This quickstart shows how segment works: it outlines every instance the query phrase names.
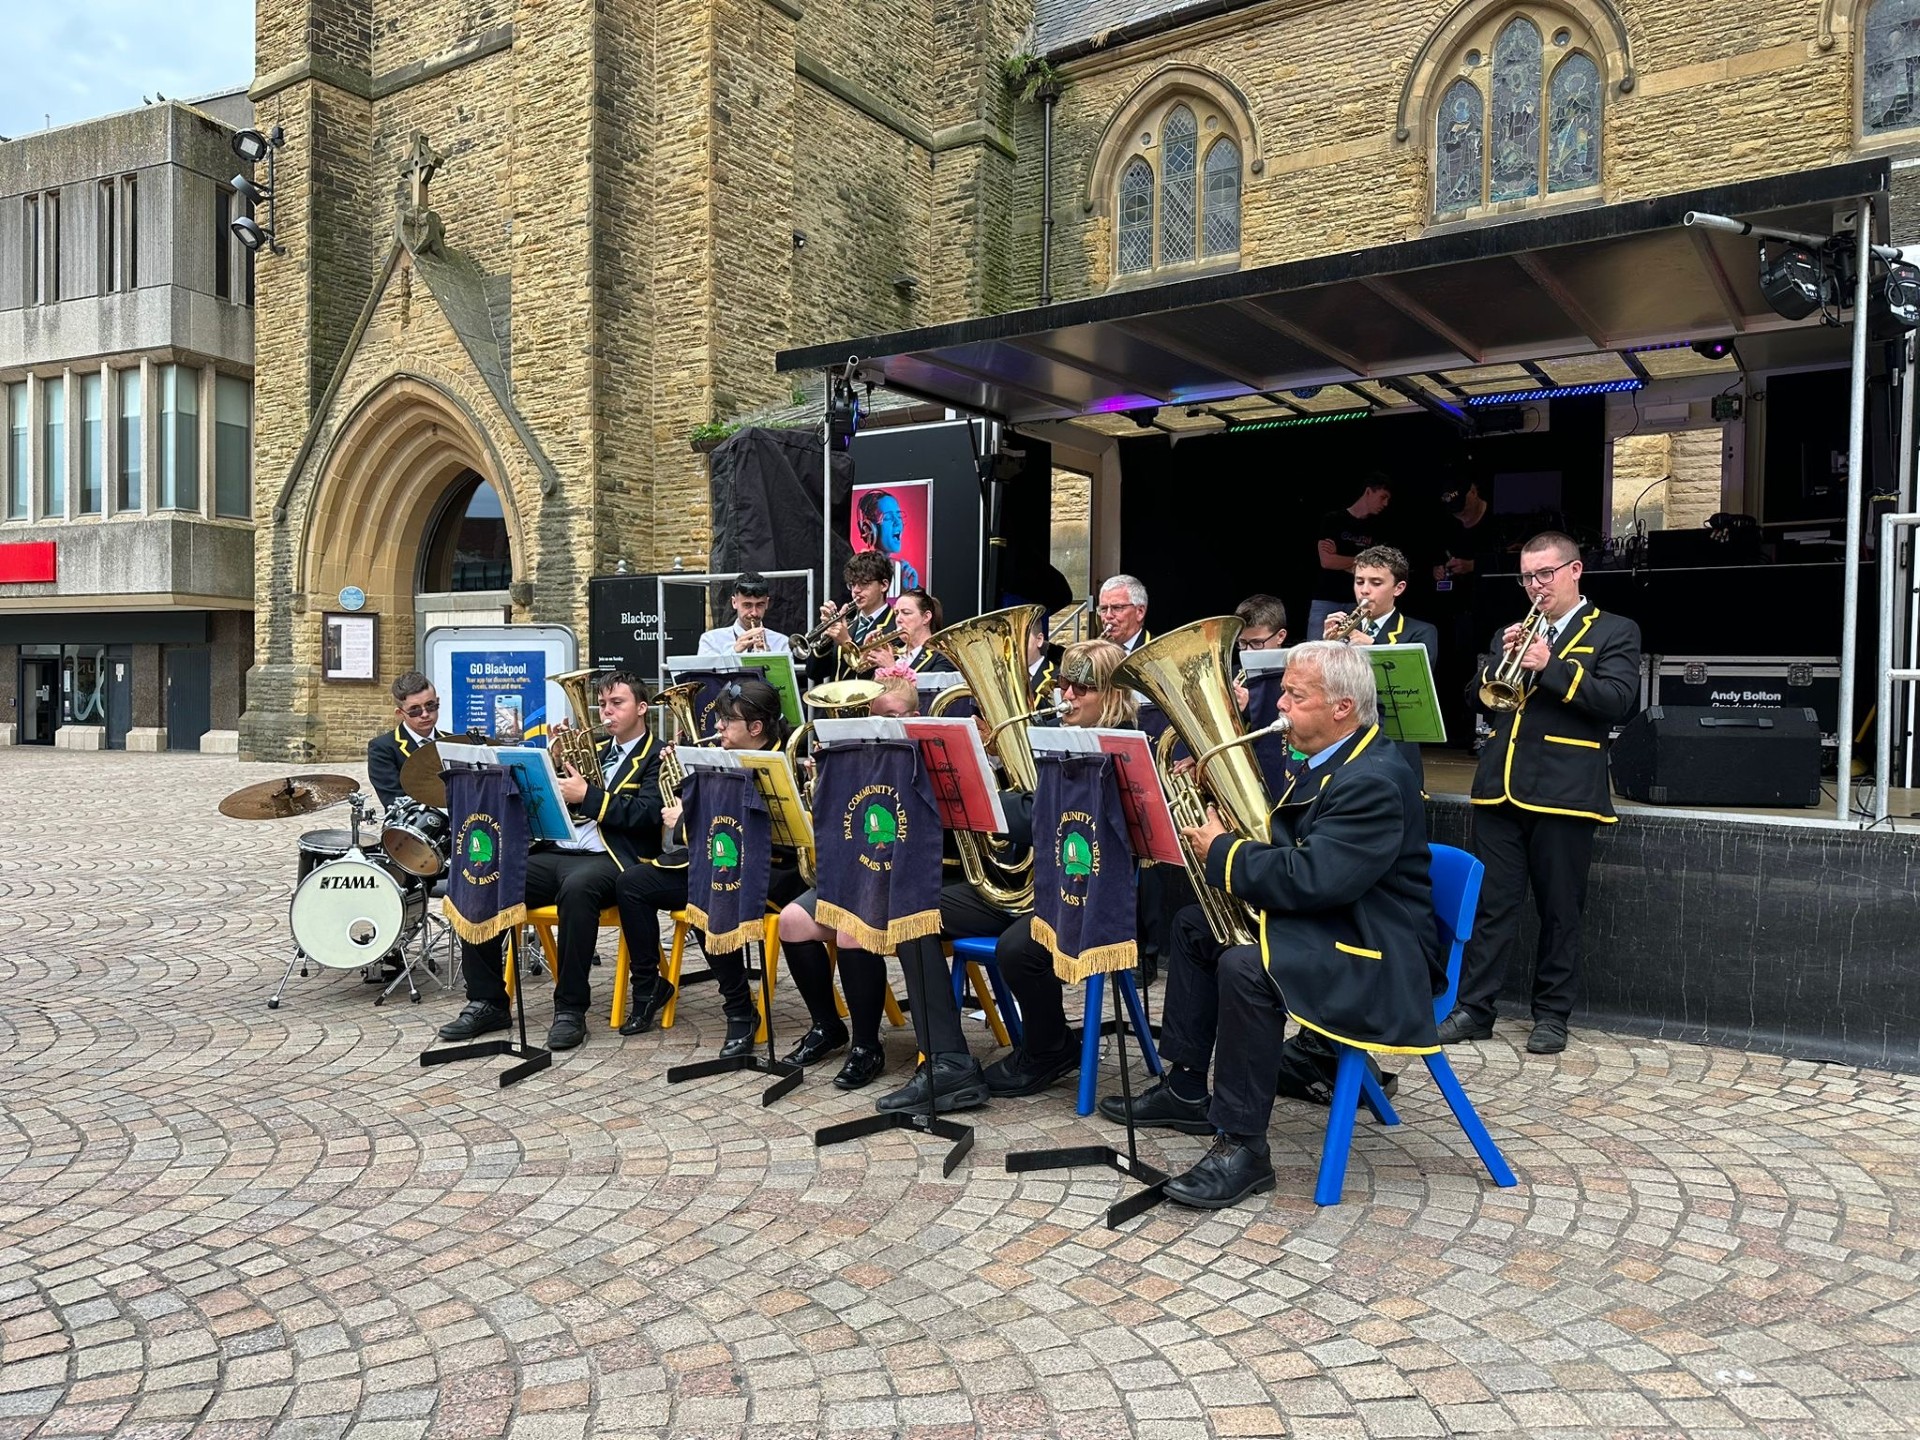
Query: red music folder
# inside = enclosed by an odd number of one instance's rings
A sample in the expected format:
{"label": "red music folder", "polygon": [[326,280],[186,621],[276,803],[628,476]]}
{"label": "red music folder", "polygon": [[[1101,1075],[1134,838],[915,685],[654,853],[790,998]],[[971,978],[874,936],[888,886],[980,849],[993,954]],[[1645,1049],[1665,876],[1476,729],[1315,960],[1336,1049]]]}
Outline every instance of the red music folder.
{"label": "red music folder", "polygon": [[873,739],[912,739],[918,746],[945,829],[994,834],[1005,833],[1007,824],[997,785],[977,728],[971,718],[919,717],[872,717],[818,721],[814,733],[825,743]]}
{"label": "red music folder", "polygon": [[1129,841],[1137,859],[1183,866],[1183,855],[1147,735],[1139,730],[1054,728],[1036,727],[1029,730],[1029,740],[1034,750],[1061,753],[1106,753],[1114,758],[1117,787],[1129,834]]}

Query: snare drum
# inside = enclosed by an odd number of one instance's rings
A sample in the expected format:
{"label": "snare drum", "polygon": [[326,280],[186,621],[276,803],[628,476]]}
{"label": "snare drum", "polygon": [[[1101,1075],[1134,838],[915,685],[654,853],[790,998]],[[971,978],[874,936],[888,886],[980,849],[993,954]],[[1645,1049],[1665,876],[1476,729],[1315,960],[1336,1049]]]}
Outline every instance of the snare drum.
{"label": "snare drum", "polygon": [[445,872],[450,858],[451,836],[448,816],[443,812],[410,799],[401,799],[387,810],[381,834],[381,848],[393,864],[417,878],[431,880]]}
{"label": "snare drum", "polygon": [[[350,831],[343,829],[325,829],[303,833],[299,841],[299,854],[296,884],[321,865],[344,856],[352,846],[353,838]],[[371,857],[379,857],[379,847],[363,847]]]}

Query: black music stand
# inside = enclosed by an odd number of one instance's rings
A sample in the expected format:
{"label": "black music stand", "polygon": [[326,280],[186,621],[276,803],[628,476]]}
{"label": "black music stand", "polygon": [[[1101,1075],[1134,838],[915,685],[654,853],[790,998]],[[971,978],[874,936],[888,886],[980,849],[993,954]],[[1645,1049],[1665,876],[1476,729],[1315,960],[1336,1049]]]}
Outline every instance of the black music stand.
{"label": "black music stand", "polygon": [[[445,1049],[431,1050],[421,1053],[420,1062],[424,1068],[461,1060],[505,1055],[517,1057],[521,1062],[501,1072],[498,1085],[503,1089],[550,1067],[553,1058],[550,1050],[532,1046],[528,1043],[524,1004],[525,981],[514,968],[516,982],[512,991],[518,1029],[518,1039],[478,1041]],[[504,935],[502,952],[505,967],[518,967],[517,926],[513,926]]]}

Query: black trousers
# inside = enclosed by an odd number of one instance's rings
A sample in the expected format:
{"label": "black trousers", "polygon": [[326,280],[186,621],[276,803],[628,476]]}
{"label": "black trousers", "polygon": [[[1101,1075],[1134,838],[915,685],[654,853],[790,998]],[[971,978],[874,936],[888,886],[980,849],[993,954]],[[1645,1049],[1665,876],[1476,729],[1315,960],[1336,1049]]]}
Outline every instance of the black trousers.
{"label": "black trousers", "polygon": [[1198,904],[1184,907],[1176,913],[1171,924],[1165,998],[1162,1011],[1159,1050],[1164,1062],[1206,1075],[1212,1065],[1219,1029],[1220,1002],[1218,970],[1224,948],[1214,937]]}
{"label": "black trousers", "polygon": [[[899,953],[917,1039],[923,1054],[965,1055],[969,1051],[962,1031],[959,1010],[952,993],[951,972],[938,939],[930,938],[903,943]],[[989,904],[965,881],[944,885],[940,895],[941,933],[948,938],[999,936],[1010,924],[1013,917]]]}
{"label": "black trousers", "polygon": [[1596,822],[1572,817],[1540,814],[1505,804],[1473,807],[1474,852],[1486,868],[1472,937],[1465,951],[1457,1004],[1477,1019],[1491,1019],[1518,938],[1521,903],[1530,882],[1540,930],[1531,1008],[1535,1019],[1567,1020],[1577,997],[1580,931]]}
{"label": "black trousers", "polygon": [[[1276,1090],[1276,1064],[1283,1051],[1286,1022],[1283,998],[1266,971],[1258,946],[1237,945],[1219,949],[1216,961],[1217,991],[1217,1042],[1215,1048],[1213,1097],[1209,1117],[1217,1130],[1230,1135],[1253,1138],[1258,1146],[1264,1147]],[[1167,1032],[1173,1006],[1171,983],[1162,1036]]]}
{"label": "black trousers", "polygon": [[[651,993],[664,961],[660,940],[661,917],[685,906],[688,898],[687,868],[660,866],[643,862],[620,873],[617,898],[623,931],[629,948],[631,985],[635,996]],[[744,946],[731,952],[706,951],[708,966],[717,981],[730,1030],[757,1023],[757,1011],[751,994]],[[782,906],[800,889],[794,870],[776,865],[770,876],[768,901]]]}
{"label": "black trousers", "polygon": [[[530,852],[527,865],[526,902],[530,909],[553,904],[558,909],[557,944],[559,967],[554,999],[555,1011],[585,1012],[591,1005],[589,976],[596,945],[601,910],[613,903],[621,872],[609,854],[542,850]],[[482,945],[462,942],[463,967],[469,1000],[505,1005],[507,1000],[501,957],[501,941],[498,937]]]}
{"label": "black trousers", "polygon": [[1031,935],[1031,915],[1017,917],[1001,934],[996,944],[995,960],[1018,1004],[1023,1035],[1022,1047],[1030,1057],[1054,1057],[1073,1048],[1073,1038],[1064,1009],[1064,985],[1055,973],[1052,953]]}
{"label": "black trousers", "polygon": [[[838,951],[838,969],[848,1011],[847,1022],[852,1044],[878,1050],[886,980],[884,959],[863,949],[842,946]],[[823,940],[782,943],[788,973],[807,1006],[811,1025],[830,1030],[840,1021],[833,990],[834,959]],[[809,890],[792,901],[810,916],[814,914],[817,892]]]}

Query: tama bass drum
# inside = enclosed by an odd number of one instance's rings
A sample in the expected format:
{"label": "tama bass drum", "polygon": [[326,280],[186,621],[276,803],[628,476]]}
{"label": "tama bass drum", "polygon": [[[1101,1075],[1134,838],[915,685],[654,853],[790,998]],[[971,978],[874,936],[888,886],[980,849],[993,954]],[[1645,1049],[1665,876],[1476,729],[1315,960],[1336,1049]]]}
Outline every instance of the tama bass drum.
{"label": "tama bass drum", "polygon": [[383,861],[350,854],[313,867],[298,883],[290,906],[290,926],[299,951],[325,968],[354,969],[379,962],[408,938],[425,917],[426,895],[420,887],[404,884]]}

